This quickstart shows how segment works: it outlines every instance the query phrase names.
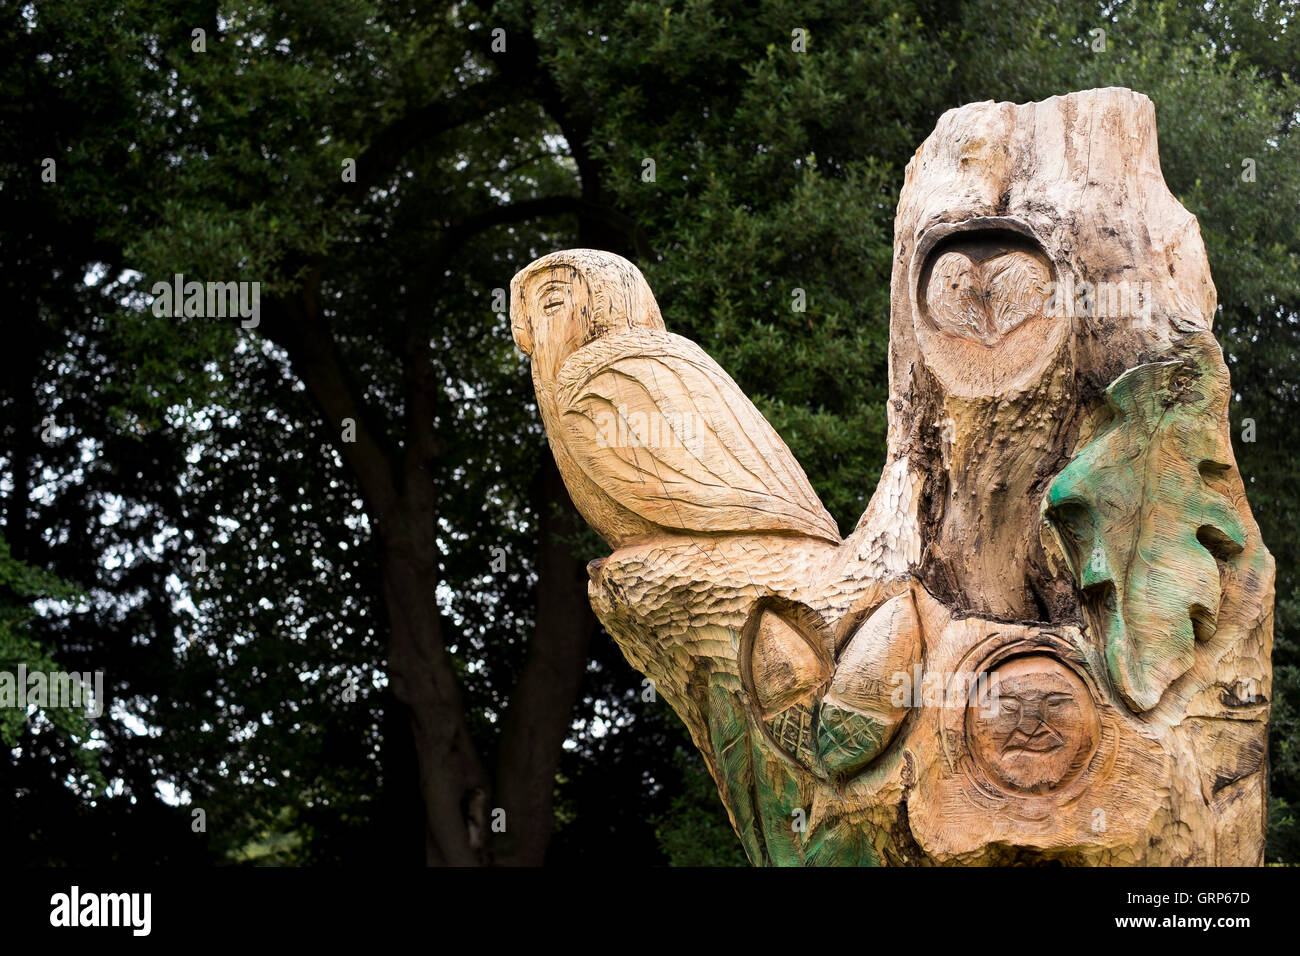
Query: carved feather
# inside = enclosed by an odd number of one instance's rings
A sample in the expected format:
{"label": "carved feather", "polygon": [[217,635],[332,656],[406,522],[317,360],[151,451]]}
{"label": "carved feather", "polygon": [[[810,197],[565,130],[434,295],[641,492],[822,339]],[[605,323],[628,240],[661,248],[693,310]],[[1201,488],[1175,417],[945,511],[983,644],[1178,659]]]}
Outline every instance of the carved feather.
{"label": "carved feather", "polygon": [[691,531],[730,532],[794,532],[839,543],[837,525],[822,505],[790,450],[730,377],[703,350],[687,339],[658,329],[618,329],[570,355],[557,377],[557,401],[565,444],[584,473],[623,507],[661,527]]}

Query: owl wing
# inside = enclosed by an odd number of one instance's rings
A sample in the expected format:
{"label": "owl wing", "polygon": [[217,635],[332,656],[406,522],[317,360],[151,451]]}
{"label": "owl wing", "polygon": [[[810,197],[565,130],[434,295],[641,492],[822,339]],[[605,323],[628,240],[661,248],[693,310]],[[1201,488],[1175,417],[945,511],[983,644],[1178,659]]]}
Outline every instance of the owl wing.
{"label": "owl wing", "polygon": [[692,341],[662,330],[634,328],[614,331],[570,355],[557,376],[558,413],[566,447],[584,473],[622,506],[660,527],[689,531],[736,532],[795,532],[839,544],[838,528],[817,497],[788,447],[723,369]]}

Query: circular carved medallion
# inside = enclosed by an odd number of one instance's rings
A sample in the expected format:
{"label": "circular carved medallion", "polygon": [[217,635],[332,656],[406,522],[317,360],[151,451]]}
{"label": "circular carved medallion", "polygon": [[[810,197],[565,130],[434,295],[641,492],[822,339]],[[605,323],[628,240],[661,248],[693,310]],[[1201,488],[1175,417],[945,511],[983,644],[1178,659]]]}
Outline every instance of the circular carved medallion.
{"label": "circular carved medallion", "polygon": [[1068,783],[1086,767],[1097,749],[1101,731],[1098,710],[1086,685],[1074,671],[1057,660],[1042,653],[1016,657],[994,667],[988,674],[989,695],[967,707],[966,730],[972,753],[991,779],[999,786],[1012,791],[1037,794],[1047,793]]}

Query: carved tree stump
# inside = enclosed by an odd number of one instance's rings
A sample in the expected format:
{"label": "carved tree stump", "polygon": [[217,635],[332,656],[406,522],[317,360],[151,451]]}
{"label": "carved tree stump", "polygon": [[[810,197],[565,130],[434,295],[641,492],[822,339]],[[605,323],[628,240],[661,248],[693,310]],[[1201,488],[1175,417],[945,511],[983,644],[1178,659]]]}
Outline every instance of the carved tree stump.
{"label": "carved tree stump", "polygon": [[540,415],[576,507],[615,550],[591,568],[590,600],[601,622],[686,723],[754,864],[1260,864],[1264,848],[1266,727],[1271,689],[1273,566],[1247,504],[1229,439],[1227,368],[1210,329],[1216,298],[1198,225],[1163,183],[1151,101],[1128,90],[1106,88],[1024,105],[977,103],[946,113],[908,166],[897,215],[892,294],[888,459],[868,510],[844,541],[787,447],[724,371],[693,343],[666,331],[650,289],[633,265],[611,254],[576,249],[537,259],[511,283],[515,340],[531,357]]}

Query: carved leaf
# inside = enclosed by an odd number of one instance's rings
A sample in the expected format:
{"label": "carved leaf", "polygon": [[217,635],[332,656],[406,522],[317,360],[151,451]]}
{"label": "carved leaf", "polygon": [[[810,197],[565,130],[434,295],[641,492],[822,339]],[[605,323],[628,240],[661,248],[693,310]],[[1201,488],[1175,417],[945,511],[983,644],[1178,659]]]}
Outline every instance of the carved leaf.
{"label": "carved leaf", "polygon": [[773,596],[757,601],[741,633],[741,676],[773,745],[811,772],[839,777],[853,776],[877,758],[892,741],[912,705],[894,703],[897,674],[910,674],[921,658],[920,624],[910,593],[902,593],[876,608],[853,632],[833,669],[826,653],[826,635],[820,617],[808,607]]}
{"label": "carved leaf", "polygon": [[691,531],[734,532],[795,532],[839,543],[838,530],[787,446],[729,376],[701,348],[684,338],[662,330],[619,329],[579,350],[567,360],[558,377],[558,401],[566,445],[581,469],[619,504],[662,527]]}
{"label": "carved leaf", "polygon": [[717,767],[715,777],[725,805],[729,810],[734,826],[751,861],[758,865],[764,857],[754,802],[755,776],[752,759],[749,724],[744,707],[737,695],[727,690],[716,674],[710,681],[709,689],[708,726],[712,753]]}
{"label": "carved leaf", "polygon": [[1138,366],[1121,375],[1106,391],[1108,421],[1055,479],[1044,503],[1045,515],[1056,534],[1104,641],[1108,670],[1122,698],[1138,713],[1156,706],[1168,685],[1192,667],[1196,639],[1213,635],[1221,598],[1219,561],[1229,560],[1245,546],[1247,532],[1231,500],[1215,486],[1234,464],[1227,434],[1228,377],[1221,358],[1211,339],[1179,360]]}

